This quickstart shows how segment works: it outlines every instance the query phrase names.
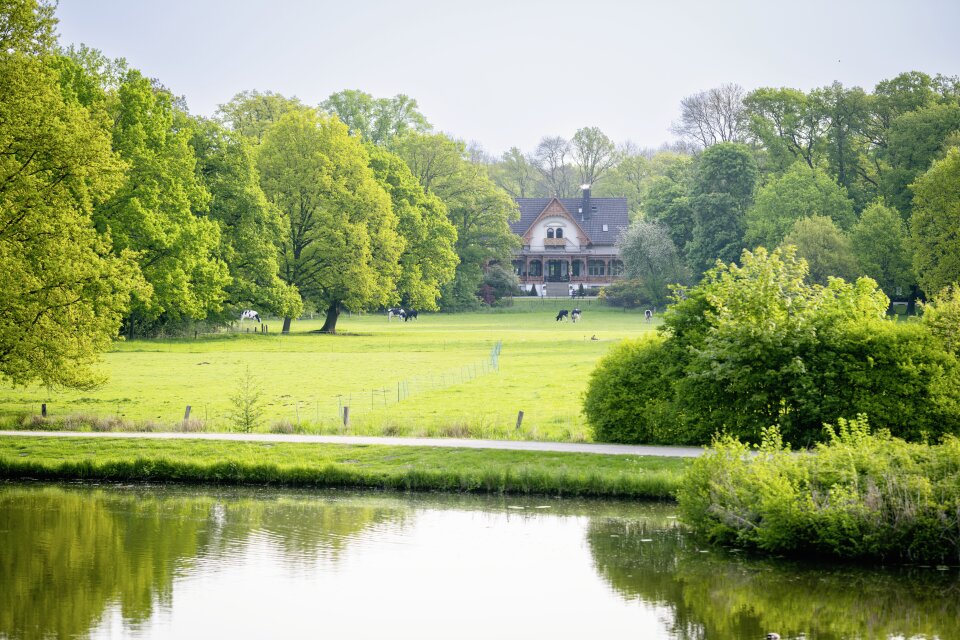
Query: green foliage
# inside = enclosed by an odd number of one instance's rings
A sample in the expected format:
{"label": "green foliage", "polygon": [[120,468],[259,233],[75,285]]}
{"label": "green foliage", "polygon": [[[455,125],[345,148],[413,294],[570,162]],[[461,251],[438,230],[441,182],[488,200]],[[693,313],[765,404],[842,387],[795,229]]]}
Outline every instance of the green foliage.
{"label": "green foliage", "polygon": [[[688,292],[664,314],[664,343],[617,354],[618,371],[630,371],[632,357],[640,368],[655,361],[666,377],[656,382],[660,431],[656,441],[705,442],[711,433],[726,432],[754,443],[760,440],[763,429],[777,424],[787,442],[806,445],[821,438],[821,424],[841,416],[870,413],[878,427],[890,429],[896,436],[916,440],[960,431],[960,370],[955,356],[947,352],[933,335],[921,324],[898,324],[883,318],[889,301],[872,280],[863,278],[852,284],[832,278],[826,287],[806,283],[806,264],[791,247],[768,253],[763,249],[743,253],[740,265],[721,265],[707,272],[702,283]],[[609,406],[605,418],[602,407],[614,399],[638,393],[637,404],[648,401],[649,388],[624,374],[606,375],[602,369],[596,375],[616,392],[592,386],[586,398],[591,426],[613,436],[650,437],[646,431],[635,431],[619,410]]]}
{"label": "green foliage", "polygon": [[519,238],[510,230],[509,221],[516,219],[519,214],[515,202],[488,177],[484,168],[467,160],[464,145],[441,134],[408,133],[394,140],[393,148],[404,160],[425,191],[435,193],[446,206],[448,218],[456,231],[456,253],[459,260],[454,279],[442,288],[441,307],[447,311],[476,308],[476,295],[484,276],[484,265],[494,261],[506,264],[510,262],[513,249],[519,246]]}
{"label": "green foliage", "polygon": [[233,424],[233,426],[243,432],[249,433],[259,426],[264,416],[263,398],[264,394],[263,390],[258,383],[256,376],[247,365],[237,384],[235,391],[230,397],[230,401],[232,409],[229,414],[229,418]]}
{"label": "green foliage", "polygon": [[57,21],[54,16],[56,3],[48,0],[3,0],[0,4],[0,52],[13,55],[30,56],[51,53],[56,39],[54,29]]}
{"label": "green foliage", "polygon": [[795,246],[800,257],[808,262],[808,278],[811,283],[826,285],[831,277],[853,280],[858,272],[856,258],[849,239],[844,233],[831,219],[821,216],[814,216],[797,220],[783,240],[783,244]]}
{"label": "green foliage", "polygon": [[219,106],[218,115],[221,121],[229,125],[232,130],[237,132],[251,141],[255,145],[261,144],[267,130],[285,114],[289,112],[308,108],[296,98],[288,98],[270,91],[263,92],[255,91],[244,91],[235,95],[230,102]]}
{"label": "green foliage", "polygon": [[796,222],[804,217],[819,216],[830,218],[840,229],[849,230],[857,220],[853,210],[853,202],[847,197],[846,190],[835,182],[823,170],[809,168],[804,162],[797,162],[784,173],[758,189],[753,206],[747,211],[745,221],[746,226],[745,243],[749,246],[776,247]]}
{"label": "green foliage", "polygon": [[[345,125],[334,118],[319,117],[314,111],[296,110],[287,113],[267,131],[257,156],[262,187],[268,198],[283,214],[288,234],[281,249],[281,277],[299,290],[304,299],[327,311],[326,333],[335,333],[340,308],[357,311],[386,305],[392,301],[400,268],[400,258],[404,245],[389,197],[369,167],[369,156],[360,140],[349,135]],[[285,321],[284,330],[289,330],[289,318]]]}
{"label": "green foliage", "polygon": [[397,137],[409,131],[426,132],[433,128],[419,111],[417,101],[401,93],[391,98],[376,99],[368,93],[356,90],[345,90],[333,94],[320,104],[321,109],[336,116],[349,127],[351,133],[355,134],[376,145],[388,145]]}
{"label": "green foliage", "polygon": [[913,215],[910,221],[910,229],[913,251],[913,265],[921,288],[928,293],[936,292],[960,280],[960,148],[952,148],[944,159],[936,162],[910,187],[915,194]]}
{"label": "green foliage", "polygon": [[653,306],[648,296],[648,287],[641,279],[622,278],[602,288],[597,297],[605,303],[611,306],[631,309],[643,306]]}
{"label": "green foliage", "polygon": [[697,273],[701,273],[712,266],[717,260],[727,262],[735,260],[741,250],[744,231],[744,214],[750,204],[757,175],[756,165],[748,146],[732,143],[720,143],[710,147],[698,158],[693,175],[693,195],[691,202],[694,222],[690,242],[687,248],[688,265]]}
{"label": "green foliage", "polygon": [[124,182],[111,198],[96,208],[95,219],[98,228],[111,234],[116,251],[134,251],[140,270],[152,289],[149,296],[137,296],[129,321],[131,331],[149,331],[159,323],[187,318],[200,319],[222,308],[230,278],[227,267],[218,255],[220,226],[204,214],[208,210],[210,195],[196,171],[196,156],[190,145],[194,126],[185,113],[176,108],[169,92],[155,87],[135,69],[124,76],[111,110],[114,119],[113,148],[128,165]]}
{"label": "green foliage", "polygon": [[51,5],[19,2],[9,11],[2,11],[4,52],[0,53],[0,195],[0,292],[4,301],[0,314],[0,377],[17,385],[37,381],[48,386],[93,387],[103,380],[92,367],[109,346],[128,307],[131,293],[145,291],[131,252],[120,249],[114,252],[109,232],[98,233],[92,224],[93,209],[116,191],[122,180],[123,165],[111,151],[109,135],[99,119],[74,100],[65,100],[49,58],[26,55],[20,51],[33,52],[49,40]]}
{"label": "green foliage", "polygon": [[685,520],[713,541],[780,554],[829,556],[848,559],[872,559],[914,562],[950,562],[960,555],[960,534],[955,513],[960,502],[960,440],[948,436],[941,445],[909,444],[882,431],[871,435],[864,415],[852,420],[838,420],[839,429],[826,428],[827,441],[810,454],[795,454],[783,445],[776,429],[766,430],[759,450],[754,455],[736,439],[725,437],[715,441],[712,450],[694,462],[677,495]]}
{"label": "green foliage", "polygon": [[686,439],[678,439],[679,434],[674,427],[678,411],[671,392],[680,364],[676,353],[666,348],[662,338],[625,341],[611,349],[592,372],[584,398],[583,411],[592,429],[595,440],[610,442],[693,444],[698,442],[698,434],[688,433]]}
{"label": "green foliage", "polygon": [[748,113],[750,131],[767,151],[774,166],[783,171],[800,159],[811,168],[817,165],[822,154],[825,141],[823,120],[811,100],[802,91],[786,88],[760,88],[750,93],[743,101]]}
{"label": "green foliage", "polygon": [[488,286],[494,302],[498,301],[503,298],[520,294],[518,278],[511,269],[499,264],[495,264],[488,267],[485,272],[481,286]]}
{"label": "green foliage", "polygon": [[875,280],[887,296],[893,299],[905,299],[916,282],[912,267],[912,257],[907,228],[898,212],[877,202],[863,211],[859,222],[855,225],[850,234],[851,247],[857,260],[859,273]]}
{"label": "green foliage", "polygon": [[624,266],[627,277],[641,282],[644,289],[644,298],[656,307],[664,307],[668,297],[668,286],[679,284],[687,280],[687,275],[678,255],[677,249],[669,235],[667,228],[659,223],[637,220],[620,236],[617,243]]}
{"label": "green foliage", "polygon": [[891,122],[889,133],[889,146],[886,158],[891,166],[884,174],[882,184],[885,196],[889,203],[902,212],[909,214],[914,204],[914,197],[917,192],[911,185],[930,169],[932,162],[943,156],[944,142],[951,134],[960,130],[960,103],[954,101],[946,104],[936,104],[903,114]]}
{"label": "green foliage", "polygon": [[925,304],[921,304],[923,312],[922,318],[923,324],[927,326],[932,334],[941,341],[945,349],[955,355],[960,356],[960,285],[954,284],[945,288]]}
{"label": "green foliage", "polygon": [[252,148],[244,138],[213,121],[204,121],[197,124],[191,143],[198,160],[198,170],[211,196],[208,217],[218,223],[220,230],[219,258],[228,266],[231,279],[226,289],[228,318],[238,318],[238,311],[251,308],[281,316],[298,316],[302,311],[302,303],[295,287],[282,281],[279,276],[279,247],[286,233],[285,223],[277,209],[270,205],[261,189]]}
{"label": "green foliage", "polygon": [[446,207],[436,195],[423,189],[400,157],[380,147],[369,146],[370,166],[381,185],[390,196],[393,210],[398,219],[398,232],[403,240],[403,250],[399,258],[401,269],[396,289],[400,299],[407,308],[434,311],[438,309],[437,301],[441,294],[441,287],[453,279],[457,262],[455,250],[456,231],[448,220]]}

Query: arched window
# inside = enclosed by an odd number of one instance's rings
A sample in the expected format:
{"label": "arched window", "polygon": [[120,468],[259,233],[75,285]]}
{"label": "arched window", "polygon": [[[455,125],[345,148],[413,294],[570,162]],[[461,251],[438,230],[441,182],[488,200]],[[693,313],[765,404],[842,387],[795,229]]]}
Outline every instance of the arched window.
{"label": "arched window", "polygon": [[554,238],[554,229],[552,228],[548,228],[547,231],[547,238]]}
{"label": "arched window", "polygon": [[563,238],[563,229],[561,228],[557,228],[556,231],[556,238]]}

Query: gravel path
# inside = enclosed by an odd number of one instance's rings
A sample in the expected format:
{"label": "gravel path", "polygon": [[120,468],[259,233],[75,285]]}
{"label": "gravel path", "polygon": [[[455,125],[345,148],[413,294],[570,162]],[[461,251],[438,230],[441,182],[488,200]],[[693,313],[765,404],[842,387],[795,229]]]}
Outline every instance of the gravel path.
{"label": "gravel path", "polygon": [[0,436],[114,438],[177,439],[225,440],[244,442],[288,442],[357,445],[413,446],[533,451],[593,453],[598,454],[673,457],[697,457],[703,453],[703,448],[687,447],[572,443],[528,441],[428,438],[378,437],[356,436],[256,434],[218,433],[190,433],[168,432],[153,433],[139,432],[114,432],[12,431],[0,430]]}

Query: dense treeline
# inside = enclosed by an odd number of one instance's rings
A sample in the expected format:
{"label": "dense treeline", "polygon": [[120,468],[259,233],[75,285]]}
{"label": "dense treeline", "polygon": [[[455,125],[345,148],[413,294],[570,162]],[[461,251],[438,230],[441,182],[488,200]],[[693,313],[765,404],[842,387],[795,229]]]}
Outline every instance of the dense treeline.
{"label": "dense treeline", "polygon": [[335,333],[340,311],[373,309],[395,304],[426,310],[476,307],[487,262],[507,260],[515,243],[507,222],[517,214],[514,202],[470,159],[466,146],[432,129],[411,98],[376,99],[357,91],[338,92],[316,108],[271,92],[241,91],[211,119],[190,115],[182,98],[119,59],[113,61],[87,46],[60,47],[55,35],[54,4],[45,0],[5,0],[0,6],[0,205],[0,289],[6,302],[0,318],[0,376],[18,384],[38,381],[48,385],[91,386],[101,380],[90,367],[119,331],[131,337],[192,332],[198,323],[227,324],[248,308],[285,318],[283,330],[306,309],[326,314],[325,332]]}
{"label": "dense treeline", "polygon": [[794,244],[809,264],[811,280],[825,284],[828,277],[873,277],[889,297],[906,301],[924,293],[932,295],[960,277],[960,270],[951,257],[958,254],[954,238],[931,221],[958,216],[957,176],[960,160],[951,150],[960,144],[960,78],[909,72],[878,83],[872,93],[836,83],[806,92],[788,88],[761,88],[748,92],[735,85],[726,85],[685,98],[674,131],[682,141],[658,151],[640,149],[630,144],[617,145],[595,128],[580,129],[570,140],[546,136],[530,154],[513,147],[499,159],[481,157],[496,182],[515,197],[573,196],[581,183],[593,183],[593,195],[627,197],[632,218],[663,227],[630,234],[621,245],[645,270],[626,268],[636,283],[633,296],[617,292],[618,299],[641,299],[652,307],[661,302],[667,291],[660,278],[649,278],[649,271],[676,272],[673,255],[679,255],[683,268],[675,281],[696,281],[718,259],[729,263],[744,249]]}

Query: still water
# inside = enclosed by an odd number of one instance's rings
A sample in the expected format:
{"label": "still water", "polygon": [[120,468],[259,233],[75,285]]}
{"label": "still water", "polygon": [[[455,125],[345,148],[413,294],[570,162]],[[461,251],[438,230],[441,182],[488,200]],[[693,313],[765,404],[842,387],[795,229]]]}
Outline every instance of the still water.
{"label": "still water", "polygon": [[139,486],[0,484],[0,639],[73,638],[616,638],[749,639],[777,631],[784,638],[960,638],[960,572],[954,567],[915,567],[887,570],[762,561],[699,546],[679,524],[673,505],[539,499]]}

